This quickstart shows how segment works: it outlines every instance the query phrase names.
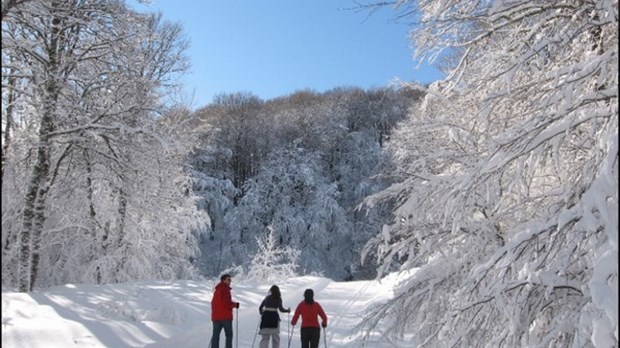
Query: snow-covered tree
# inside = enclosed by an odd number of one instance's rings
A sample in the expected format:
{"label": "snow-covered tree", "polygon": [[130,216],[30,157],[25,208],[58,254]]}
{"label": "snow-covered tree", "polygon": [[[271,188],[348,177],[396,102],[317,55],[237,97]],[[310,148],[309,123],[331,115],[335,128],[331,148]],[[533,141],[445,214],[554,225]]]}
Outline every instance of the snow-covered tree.
{"label": "snow-covered tree", "polygon": [[[212,104],[197,112],[197,116],[210,126],[211,130],[204,133],[208,138],[201,153],[213,156],[211,172],[215,171],[224,177],[219,178],[230,180],[238,189],[242,189],[245,182],[256,173],[261,159],[265,156],[266,152],[264,144],[266,128],[263,121],[261,111],[263,103],[259,98],[249,93],[240,93],[223,94],[217,95]],[[209,149],[208,153],[204,149]]]}
{"label": "snow-covered tree", "polygon": [[221,253],[227,234],[227,230],[224,217],[230,210],[235,208],[234,202],[240,195],[240,190],[235,187],[230,179],[224,178],[222,171],[217,171],[217,165],[212,164],[218,161],[218,154],[222,153],[208,145],[201,149],[195,149],[190,156],[189,165],[191,169],[192,188],[198,198],[196,205],[198,210],[205,211],[210,217],[210,223],[206,231],[201,236],[200,243],[201,255],[197,261],[197,265],[201,273],[207,276],[217,275],[225,268],[231,265],[223,258]]}
{"label": "snow-covered tree", "polygon": [[[143,278],[171,278],[192,273],[190,259],[196,251],[192,228],[198,229],[205,217],[196,212],[183,164],[185,148],[167,138],[170,131],[157,122],[163,109],[160,100],[167,87],[174,83],[174,77],[186,69],[187,61],[183,54],[186,47],[179,25],[164,23],[159,15],[143,15],[131,11],[120,1],[44,1],[32,0],[13,8],[3,19],[2,51],[3,67],[3,106],[11,107],[15,127],[11,131],[11,148],[4,154],[2,202],[10,205],[11,209],[3,213],[3,285],[17,285],[21,291],[71,281],[111,282]],[[5,87],[16,93],[9,106],[9,93],[5,93]],[[3,108],[3,131],[7,114]],[[13,77],[19,83],[9,83]]]}
{"label": "snow-covered tree", "polygon": [[536,346],[609,347],[618,345],[618,2],[611,0],[585,1],[484,1],[399,1],[404,16],[413,16],[420,26],[412,33],[419,53],[430,59],[440,56],[450,75],[430,88],[423,108],[413,114],[389,145],[399,166],[402,181],[370,199],[369,204],[386,197],[399,201],[395,220],[368,247],[379,252],[385,272],[395,265],[403,269],[419,267],[398,290],[394,300],[374,310],[370,326],[381,320],[393,320],[391,334],[412,333],[414,343],[420,346]]}
{"label": "snow-covered tree", "polygon": [[258,250],[252,259],[247,273],[247,277],[254,280],[272,282],[297,276],[297,262],[300,252],[294,249],[289,246],[281,245],[278,240],[275,232],[272,226],[267,226],[267,233],[261,236],[256,236]]}
{"label": "snow-covered tree", "polygon": [[245,196],[241,199],[238,209],[230,212],[225,218],[230,233],[226,241],[227,247],[222,251],[228,259],[241,264],[247,254],[254,255],[256,248],[255,237],[263,234],[265,227],[271,225],[277,231],[279,243],[301,251],[299,261],[300,273],[323,272],[327,275],[342,279],[348,275],[347,267],[353,260],[353,251],[351,247],[351,225],[344,211],[337,202],[337,191],[335,185],[326,180],[319,157],[300,149],[279,150],[270,155],[268,160],[262,165],[257,176],[249,181]]}

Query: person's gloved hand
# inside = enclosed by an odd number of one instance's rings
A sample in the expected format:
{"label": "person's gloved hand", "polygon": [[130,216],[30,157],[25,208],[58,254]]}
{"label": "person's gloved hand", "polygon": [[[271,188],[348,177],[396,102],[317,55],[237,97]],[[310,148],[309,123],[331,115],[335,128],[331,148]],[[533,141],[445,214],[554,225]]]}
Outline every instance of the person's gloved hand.
{"label": "person's gloved hand", "polygon": [[321,324],[323,328],[326,328],[327,327],[327,323],[326,322],[322,322],[322,324]]}
{"label": "person's gloved hand", "polygon": [[287,307],[287,312],[290,313],[291,311],[290,306],[288,309]]}
{"label": "person's gloved hand", "polygon": [[238,308],[239,308],[240,304],[241,303],[236,302],[238,303],[235,303],[235,307]]}

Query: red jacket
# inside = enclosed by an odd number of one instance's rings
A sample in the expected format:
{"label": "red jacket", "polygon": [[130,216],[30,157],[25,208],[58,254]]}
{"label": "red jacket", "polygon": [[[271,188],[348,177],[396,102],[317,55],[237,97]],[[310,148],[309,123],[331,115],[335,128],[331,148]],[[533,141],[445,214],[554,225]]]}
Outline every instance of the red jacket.
{"label": "red jacket", "polygon": [[232,301],[231,289],[228,285],[221,281],[215,288],[215,289],[211,303],[211,310],[212,308],[211,318],[213,321],[226,320],[233,320],[233,308],[237,308],[237,303]]}
{"label": "red jacket", "polygon": [[327,316],[322,308],[319,303],[315,302],[308,304],[304,301],[303,301],[298,304],[291,322],[292,325],[296,325],[299,317],[301,314],[302,321],[301,328],[305,328],[310,327],[320,328],[317,316],[320,316],[325,327],[327,324]]}

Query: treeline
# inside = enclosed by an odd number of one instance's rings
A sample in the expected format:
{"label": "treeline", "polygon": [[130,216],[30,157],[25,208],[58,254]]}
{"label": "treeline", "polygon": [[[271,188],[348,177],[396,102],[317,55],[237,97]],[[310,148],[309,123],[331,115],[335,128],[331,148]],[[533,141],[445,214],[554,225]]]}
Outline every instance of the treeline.
{"label": "treeline", "polygon": [[380,230],[382,225],[390,221],[389,203],[371,210],[357,208],[364,198],[385,188],[392,180],[388,171],[391,162],[383,148],[395,126],[406,117],[411,107],[422,99],[422,89],[408,87],[365,90],[351,87],[334,89],[327,92],[299,91],[287,96],[265,101],[249,93],[219,94],[211,104],[195,112],[193,116],[194,129],[205,129],[200,135],[201,141],[190,158],[194,181],[194,193],[201,197],[199,207],[207,211],[211,219],[211,226],[203,236],[200,245],[202,253],[196,261],[203,275],[214,276],[229,267],[247,267],[257,250],[257,239],[268,234],[268,226],[272,226],[279,245],[300,250],[299,271],[302,275],[313,272],[340,279],[376,276],[375,264],[371,261],[361,266],[360,253],[366,242]]}

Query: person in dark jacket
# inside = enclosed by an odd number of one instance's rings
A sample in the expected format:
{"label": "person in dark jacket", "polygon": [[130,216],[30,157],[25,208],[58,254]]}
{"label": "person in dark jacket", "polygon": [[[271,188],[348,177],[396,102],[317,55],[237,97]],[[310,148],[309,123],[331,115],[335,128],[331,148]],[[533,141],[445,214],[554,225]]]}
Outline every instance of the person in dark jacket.
{"label": "person in dark jacket", "polygon": [[234,308],[239,308],[239,303],[232,301],[231,289],[230,284],[232,280],[231,276],[229,274],[225,274],[220,277],[220,282],[216,285],[211,304],[212,314],[211,312],[211,317],[213,324],[213,333],[211,341],[211,348],[219,348],[219,340],[222,329],[224,329],[226,340],[225,348],[232,348],[233,328],[232,329],[233,311]]}
{"label": "person in dark jacket", "polygon": [[320,304],[313,299],[314,293],[312,289],[306,289],[304,293],[304,300],[298,304],[297,308],[291,321],[291,325],[295,326],[300,316],[302,317],[301,330],[301,342],[302,348],[318,348],[320,336],[320,328],[318,318],[319,316],[322,320],[321,327],[326,328],[328,319]]}
{"label": "person in dark jacket", "polygon": [[270,337],[272,344],[272,348],[279,348],[280,339],[279,330],[279,326],[280,320],[278,311],[285,313],[290,313],[290,308],[284,309],[282,303],[281,293],[279,287],[274,285],[269,289],[269,294],[262,302],[259,307],[259,312],[261,315],[260,329],[259,333],[262,337],[258,348],[268,348]]}

